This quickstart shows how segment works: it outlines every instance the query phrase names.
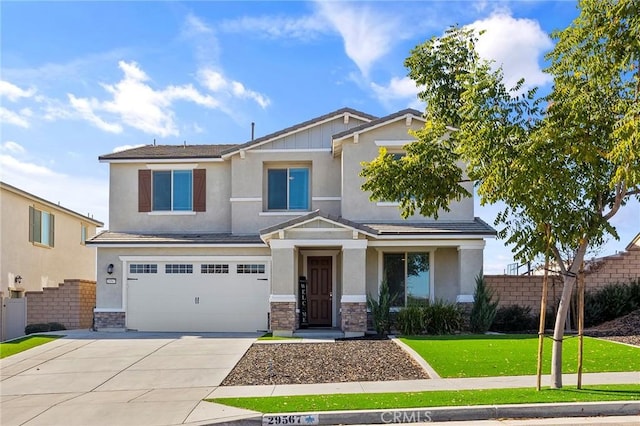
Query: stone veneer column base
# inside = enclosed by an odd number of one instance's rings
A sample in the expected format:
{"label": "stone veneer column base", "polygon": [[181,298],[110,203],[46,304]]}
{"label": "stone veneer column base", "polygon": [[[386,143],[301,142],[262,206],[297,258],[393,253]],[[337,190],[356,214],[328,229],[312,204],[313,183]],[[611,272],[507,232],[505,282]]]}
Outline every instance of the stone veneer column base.
{"label": "stone veneer column base", "polygon": [[341,327],[346,337],[354,337],[363,336],[367,329],[367,317],[366,302],[341,302]]}
{"label": "stone veneer column base", "polygon": [[296,302],[270,302],[270,326],[273,336],[287,337],[291,337],[296,328]]}
{"label": "stone veneer column base", "polygon": [[94,312],[95,320],[94,328],[100,331],[125,331],[126,327],[126,312]]}

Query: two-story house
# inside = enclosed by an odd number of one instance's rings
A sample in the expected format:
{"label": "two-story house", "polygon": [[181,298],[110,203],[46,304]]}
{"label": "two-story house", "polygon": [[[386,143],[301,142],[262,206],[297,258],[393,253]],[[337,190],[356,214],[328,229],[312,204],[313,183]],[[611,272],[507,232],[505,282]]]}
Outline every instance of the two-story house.
{"label": "two-story house", "polygon": [[102,227],[103,223],[11,185],[0,181],[0,293],[7,297],[22,297],[26,291],[40,291],[46,287],[56,287],[66,279],[76,278],[87,280],[95,280],[96,270],[96,249],[85,245],[86,240],[95,235],[98,227]]}
{"label": "two-story house", "polygon": [[[475,276],[482,272],[484,239],[496,235],[493,229],[473,214],[473,198],[462,199],[436,220],[418,215],[402,220],[396,202],[372,202],[362,189],[361,162],[375,159],[381,146],[399,154],[412,139],[407,130],[421,128],[425,122],[418,111],[409,109],[379,118],[347,107],[239,145],[211,145],[145,146],[99,157],[110,166],[110,230],[98,235],[89,243],[98,247],[96,327],[161,331],[251,331],[271,329],[275,335],[290,335],[299,327],[329,327],[342,329],[346,336],[362,335],[366,330],[366,296],[377,295],[381,281],[387,279],[400,307],[413,300],[438,299],[466,301],[472,298]],[[463,183],[470,192],[473,183]]]}

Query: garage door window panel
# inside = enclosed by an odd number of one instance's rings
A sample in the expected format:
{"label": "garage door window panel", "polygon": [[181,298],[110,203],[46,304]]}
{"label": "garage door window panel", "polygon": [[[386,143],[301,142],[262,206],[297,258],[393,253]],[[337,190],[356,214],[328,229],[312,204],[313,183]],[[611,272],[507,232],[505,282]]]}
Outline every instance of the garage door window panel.
{"label": "garage door window panel", "polygon": [[264,274],[265,272],[265,265],[263,264],[238,264],[237,267],[237,271],[236,269],[237,274]]}
{"label": "garage door window panel", "polygon": [[129,272],[132,274],[156,274],[157,272],[157,264],[130,264],[129,267]]}
{"label": "garage door window panel", "polygon": [[192,274],[193,272],[193,265],[191,264],[166,264],[165,267],[165,273],[168,274]]}
{"label": "garage door window panel", "polygon": [[229,265],[227,264],[202,264],[201,267],[201,274],[228,274],[229,272]]}

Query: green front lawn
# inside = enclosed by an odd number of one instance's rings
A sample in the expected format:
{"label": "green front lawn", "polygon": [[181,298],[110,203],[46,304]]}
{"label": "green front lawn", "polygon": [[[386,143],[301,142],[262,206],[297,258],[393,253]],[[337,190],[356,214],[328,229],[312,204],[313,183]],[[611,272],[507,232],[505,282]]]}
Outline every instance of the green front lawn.
{"label": "green front lawn", "polygon": [[[402,337],[401,341],[413,348],[420,356],[424,358],[441,377],[478,377],[501,376],[536,375],[538,337],[534,335],[457,335],[455,336],[424,336]],[[584,337],[583,373],[631,371],[640,371],[640,347],[633,347],[599,339]],[[567,338],[563,344],[563,373],[577,373],[578,337]],[[544,342],[543,373],[550,374],[552,340],[546,338]]]}
{"label": "green front lawn", "polygon": [[309,412],[324,411],[379,409],[402,408],[424,408],[450,406],[512,404],[570,402],[625,401],[640,400],[640,385],[635,384],[627,385],[608,385],[588,386],[579,391],[574,387],[566,387],[558,390],[544,389],[539,392],[532,388],[496,389],[453,391],[435,391],[399,393],[339,394],[271,397],[222,398],[206,399],[208,401],[265,413]]}
{"label": "green front lawn", "polygon": [[301,338],[299,337],[283,337],[275,336],[274,337],[272,333],[267,333],[257,339],[259,341],[281,340],[301,340]]}
{"label": "green front lawn", "polygon": [[59,338],[64,336],[54,335],[31,335],[33,336],[28,336],[8,342],[4,342],[0,343],[0,359],[16,354]]}

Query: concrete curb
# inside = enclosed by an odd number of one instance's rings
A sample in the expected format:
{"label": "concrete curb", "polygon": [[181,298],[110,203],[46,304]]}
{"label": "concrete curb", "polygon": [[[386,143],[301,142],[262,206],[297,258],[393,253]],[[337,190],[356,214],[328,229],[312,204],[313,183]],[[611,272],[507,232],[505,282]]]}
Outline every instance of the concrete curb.
{"label": "concrete curb", "polygon": [[428,364],[426,360],[422,357],[412,348],[403,342],[395,336],[391,335],[388,337],[396,344],[400,347],[412,357],[414,361],[420,365],[427,373],[430,379],[441,379],[440,375]]}
{"label": "concrete curb", "polygon": [[619,416],[635,416],[640,415],[640,401],[613,401],[607,402],[533,404],[513,404],[509,405],[446,407],[402,409],[345,411],[296,413],[266,414],[261,417],[246,418],[229,424],[254,424],[272,425],[293,424],[326,425],[342,424],[346,425],[363,424],[375,424],[462,421],[472,421],[502,419],[522,419],[574,417]]}

